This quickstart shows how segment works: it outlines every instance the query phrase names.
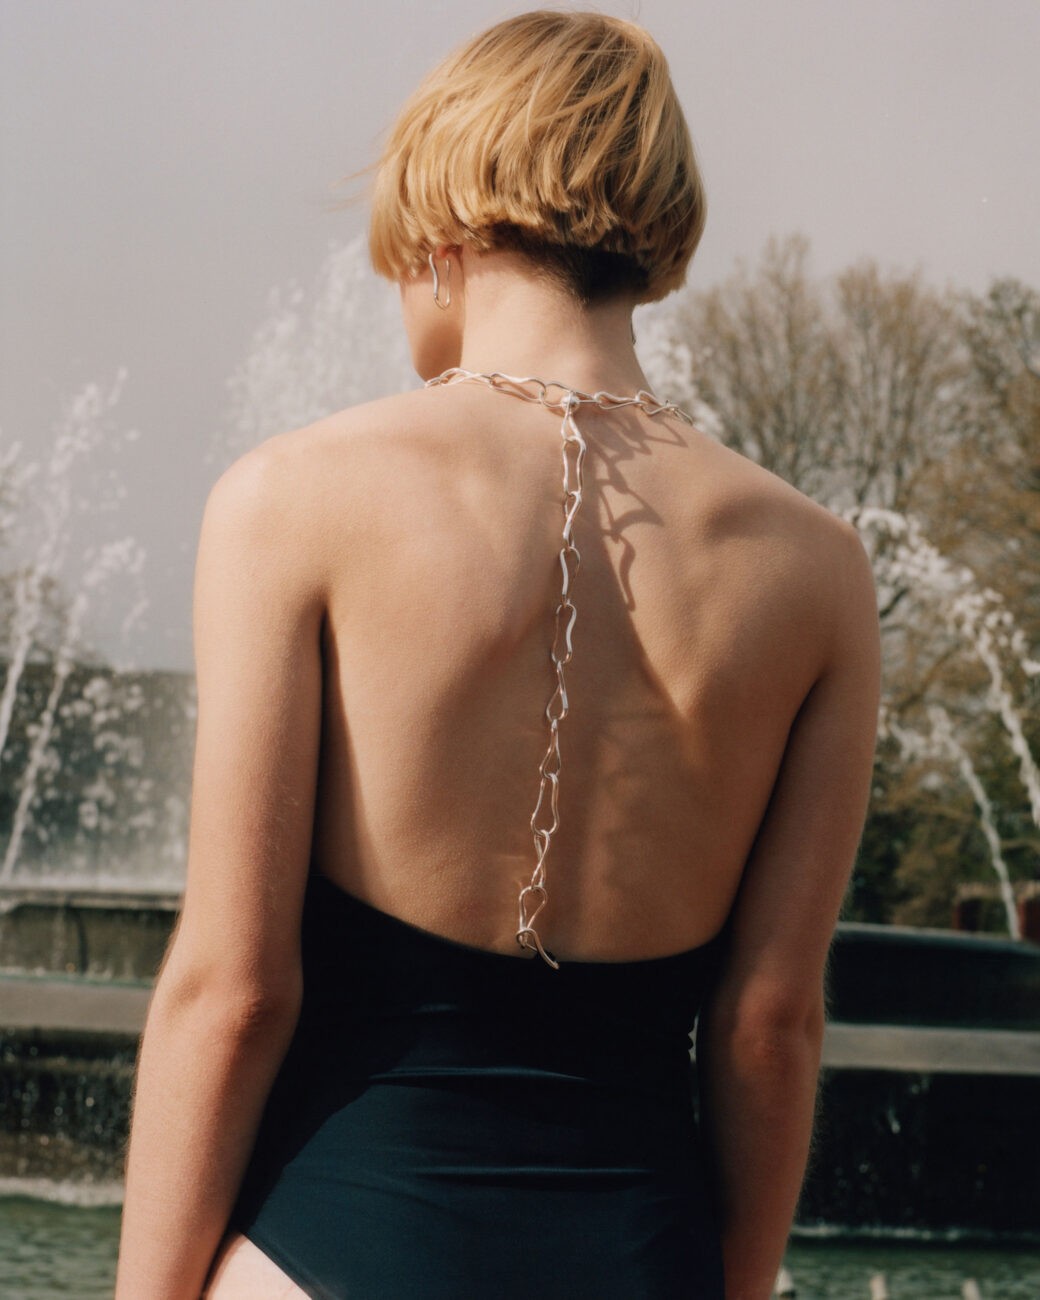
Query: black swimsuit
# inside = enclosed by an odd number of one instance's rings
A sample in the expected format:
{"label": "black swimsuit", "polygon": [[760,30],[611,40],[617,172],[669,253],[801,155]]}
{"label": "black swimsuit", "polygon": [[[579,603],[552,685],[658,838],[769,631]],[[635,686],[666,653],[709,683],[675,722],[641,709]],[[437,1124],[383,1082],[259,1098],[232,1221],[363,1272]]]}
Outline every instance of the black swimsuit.
{"label": "black swimsuit", "polygon": [[347,893],[311,865],[303,918],[304,1001],[298,1027],[271,1093],[231,1221],[315,1300],[580,1300],[722,1300],[724,1290],[718,1221],[701,1156],[694,1109],[690,1034],[721,949],[722,934],[699,948],[660,958],[615,962],[564,961],[555,972],[541,960],[490,952],[418,928]]}
{"label": "black swimsuit", "polygon": [[585,443],[574,414],[584,406],[638,406],[648,414],[689,415],[643,391],[631,398],[563,389],[560,384],[453,370],[427,383],[481,382],[562,414],[564,508],[561,592],[551,656],[558,683],[545,712],[551,731],[532,828],[538,860],[531,881],[519,894],[518,943],[537,952],[535,959],[493,952],[428,932],[348,894],[311,865],[302,928],[304,996],[299,1024],[269,1099],[231,1221],[315,1300],[722,1300],[724,1290],[720,1234],[694,1113],[690,1034],[714,973],[726,927],[708,944],[663,958],[616,962],[567,960],[557,966],[532,924],[546,901],[543,861],[557,823],[558,723],[568,712],[564,677],[575,610],[568,591],[579,561],[570,526],[580,503]]}

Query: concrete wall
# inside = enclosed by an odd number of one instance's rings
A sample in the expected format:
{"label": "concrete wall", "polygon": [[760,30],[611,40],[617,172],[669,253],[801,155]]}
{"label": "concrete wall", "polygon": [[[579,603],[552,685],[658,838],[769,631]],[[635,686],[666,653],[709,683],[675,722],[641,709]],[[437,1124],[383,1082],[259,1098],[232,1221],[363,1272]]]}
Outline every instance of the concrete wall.
{"label": "concrete wall", "polygon": [[[929,1229],[961,1228],[972,1233],[1040,1237],[1040,945],[987,936],[846,923],[838,927],[830,959],[831,1014],[825,1038],[815,1145],[797,1213],[797,1223]],[[113,895],[33,890],[8,895],[0,915],[0,1176],[108,1181],[121,1176],[136,1051],[156,970],[177,914],[178,898],[168,895]]]}

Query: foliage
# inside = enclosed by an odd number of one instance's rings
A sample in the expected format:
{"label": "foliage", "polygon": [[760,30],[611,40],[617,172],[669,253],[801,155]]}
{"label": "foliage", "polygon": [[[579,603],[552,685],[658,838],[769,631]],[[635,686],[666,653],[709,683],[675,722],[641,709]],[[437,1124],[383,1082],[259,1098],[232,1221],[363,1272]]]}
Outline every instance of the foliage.
{"label": "foliage", "polygon": [[919,273],[883,272],[868,259],[823,282],[809,276],[809,241],[797,235],[769,242],[756,269],[743,264],[721,285],[680,296],[671,312],[666,389],[688,392],[711,413],[711,430],[729,445],[858,525],[874,562],[884,653],[883,702],[871,808],[845,907],[846,919],[949,926],[958,885],[1005,876],[1003,925],[1015,932],[1010,882],[1040,878],[1040,653],[1040,294],[1015,279],[996,280],[984,295],[931,289]]}

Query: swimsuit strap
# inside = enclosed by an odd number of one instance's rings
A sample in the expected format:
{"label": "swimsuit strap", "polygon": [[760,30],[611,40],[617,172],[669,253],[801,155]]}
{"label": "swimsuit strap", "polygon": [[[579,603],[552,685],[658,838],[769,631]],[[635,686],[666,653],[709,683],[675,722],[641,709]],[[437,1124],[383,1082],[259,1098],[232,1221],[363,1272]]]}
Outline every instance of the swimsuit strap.
{"label": "swimsuit strap", "polygon": [[[635,405],[649,415],[673,414],[692,425],[692,418],[672,402],[663,402],[643,388],[633,396],[619,396],[599,390],[592,395],[559,383],[531,377],[519,378],[497,373],[475,373],[455,366],[426,381],[426,387],[472,381],[541,405],[562,415],[563,511],[562,549],[558,552],[562,573],[561,599],[555,611],[554,635],[550,655],[557,683],[545,711],[550,730],[549,746],[539,766],[540,783],[536,804],[530,820],[537,860],[530,882],[520,890],[516,938],[521,947],[536,950],[554,970],[560,963],[544,948],[533,922],[547,902],[545,863],[552,836],[559,826],[558,797],[560,771],[559,724],[569,710],[564,671],[572,656],[572,635],[577,612],[569,593],[580,563],[580,554],[572,538],[572,525],[582,502],[584,456],[588,447],[573,415],[582,405],[595,405],[606,410]],[[539,825],[539,815],[546,821],[551,813],[551,824]]]}

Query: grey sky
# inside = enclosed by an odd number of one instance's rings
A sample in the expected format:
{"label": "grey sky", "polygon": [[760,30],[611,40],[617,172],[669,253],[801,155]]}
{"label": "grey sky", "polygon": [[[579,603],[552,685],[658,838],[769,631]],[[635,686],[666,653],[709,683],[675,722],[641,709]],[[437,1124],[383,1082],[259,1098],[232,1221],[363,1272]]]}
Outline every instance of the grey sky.
{"label": "grey sky", "polygon": [[[58,409],[88,379],[107,383],[121,365],[130,371],[117,419],[143,435],[119,456],[128,493],[118,510],[118,530],[136,535],[146,548],[149,613],[128,646],[119,646],[99,607],[91,631],[99,646],[143,666],[191,668],[190,587],[202,504],[216,470],[203,456],[226,412],[225,380],[247,352],[273,286],[311,281],[330,242],[360,231],[363,212],[331,213],[325,207],[335,177],[370,162],[380,133],[424,70],[466,35],[524,7],[466,0],[386,0],[374,6],[331,0],[0,0],[0,443],[20,438],[33,458],[48,450]],[[801,230],[811,238],[813,269],[824,275],[869,254],[893,269],[920,265],[931,281],[981,289],[997,274],[1040,283],[1040,117],[1036,81],[1040,41],[1038,0],[788,0],[784,2],[645,0],[600,7],[644,23],[663,44],[689,121],[710,194],[707,230],[689,279],[696,288],[725,276],[738,258],[757,259],[769,234]]]}

